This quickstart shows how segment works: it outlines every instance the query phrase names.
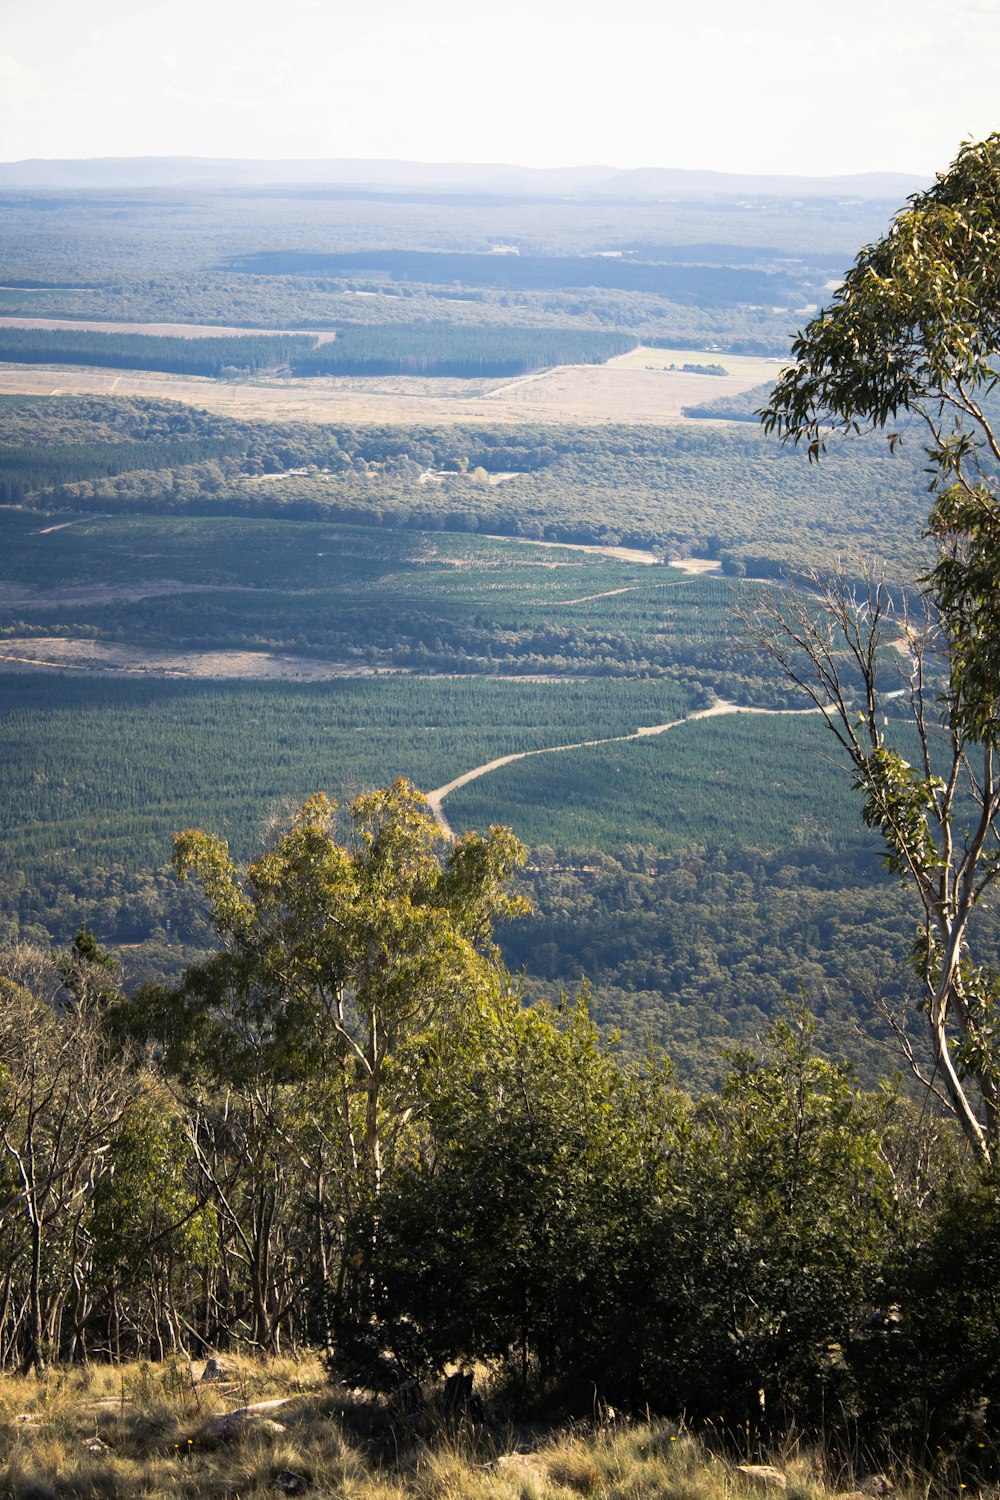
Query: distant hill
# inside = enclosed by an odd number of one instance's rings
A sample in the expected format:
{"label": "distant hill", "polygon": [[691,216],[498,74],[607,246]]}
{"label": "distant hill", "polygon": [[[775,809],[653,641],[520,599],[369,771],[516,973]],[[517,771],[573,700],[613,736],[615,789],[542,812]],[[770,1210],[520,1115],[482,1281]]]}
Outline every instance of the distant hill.
{"label": "distant hill", "polygon": [[125,189],[179,187],[286,187],[295,185],[384,192],[477,193],[586,199],[653,200],[674,197],[790,197],[886,199],[896,203],[928,184],[927,179],[900,173],[877,172],[829,177],[811,177],[728,173],[665,168],[619,169],[604,165],[539,169],[500,164],[420,163],[391,160],[333,159],[277,160],[185,157],[83,158],[79,159],[36,159],[0,164],[0,189]]}

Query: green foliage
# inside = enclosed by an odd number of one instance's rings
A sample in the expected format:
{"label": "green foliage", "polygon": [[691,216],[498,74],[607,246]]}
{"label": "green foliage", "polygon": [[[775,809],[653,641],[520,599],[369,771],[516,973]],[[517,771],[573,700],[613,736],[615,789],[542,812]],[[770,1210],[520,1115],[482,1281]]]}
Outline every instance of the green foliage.
{"label": "green foliage", "polygon": [[793,365],[785,372],[763,414],[766,429],[808,443],[812,457],[827,449],[826,428],[854,434],[867,427],[883,430],[902,413],[937,414],[960,423],[949,435],[931,429],[935,464],[947,471],[961,454],[962,416],[974,421],[978,398],[993,385],[999,336],[997,243],[1000,134],[965,145],[946,174],[897,214],[888,233],[859,254],[829,308],[820,313],[792,345]]}
{"label": "green foliage", "polygon": [[[302,1265],[293,1265],[280,1297],[270,1296],[268,1267],[275,1252],[272,1232],[298,1228],[281,1161],[294,1140],[300,1194],[309,1182],[322,1262],[311,1267],[313,1290],[323,1262],[335,1254],[339,1273],[327,1313],[340,1325],[365,1326],[380,1239],[382,1184],[421,1109],[420,1077],[425,1049],[465,1011],[485,1006],[502,980],[492,939],[492,923],[519,915],[525,903],[506,889],[525,853],[509,830],[495,826],[484,840],[470,834],[442,855],[443,836],[420,793],[401,778],[390,788],[361,795],[351,805],[352,836],[346,845],[335,838],[334,806],[323,794],[309,798],[276,845],[250,864],[241,883],[225,842],[193,829],[176,836],[174,864],[180,878],[196,877],[208,902],[211,926],[225,946],[205,962],[189,968],[176,990],[146,987],[119,1009],[120,1025],[162,1048],[167,1069],[184,1082],[189,1111],[200,1110],[206,1121],[192,1143],[215,1204],[247,1259],[252,1287],[254,1338],[275,1352],[291,1310],[287,1295],[301,1283]],[[267,1205],[262,1219],[252,1182],[237,1196],[228,1161],[234,1129],[268,1171]]]}
{"label": "green foliage", "polygon": [[0,475],[8,499],[38,507],[109,512],[222,514],[328,520],[381,527],[473,532],[582,543],[641,545],[721,557],[729,571],[769,576],[878,546],[896,566],[913,570],[928,559],[917,537],[925,506],[923,455],[909,450],[892,457],[873,439],[832,452],[823,467],[808,470],[750,425],[651,427],[521,427],[361,428],[238,422],[172,404],[59,397],[5,410]]}
{"label": "green foliage", "polygon": [[627,1074],[600,1045],[583,1000],[560,1016],[541,1010],[523,1011],[514,996],[501,997],[492,1008],[473,1017],[432,1060],[428,1073],[429,1105],[422,1147],[394,1178],[386,1201],[380,1263],[382,1284],[378,1340],[392,1347],[405,1370],[441,1369],[450,1359],[502,1359],[520,1379],[571,1381],[581,1393],[594,1383],[609,1393],[631,1378],[625,1308],[632,1300],[644,1248],[636,1240],[667,1174],[668,1145],[682,1132],[687,1105],[671,1088],[669,1071],[658,1064]]}
{"label": "green foliage", "polygon": [[0,360],[20,363],[84,365],[108,368],[154,370],[213,377],[231,373],[269,373],[303,356],[316,340],[306,335],[249,335],[225,338],[190,338],[67,330],[46,330],[0,327]]}
{"label": "green foliage", "polygon": [[[805,443],[811,461],[827,453],[830,433],[882,432],[910,413],[922,418],[930,440],[925,450],[936,500],[927,523],[938,554],[922,581],[925,621],[907,625],[911,673],[909,701],[921,741],[917,767],[886,743],[878,680],[882,620],[894,614],[881,582],[872,579],[863,598],[834,578],[819,587],[829,615],[848,648],[840,654],[799,603],[780,611],[769,649],[826,712],[866,798],[865,820],[883,834],[889,866],[913,884],[924,910],[923,939],[917,949],[929,1027],[933,1075],[938,1076],[973,1148],[990,1161],[1000,1134],[1000,1058],[996,1053],[992,989],[968,954],[970,917],[1000,872],[997,825],[1000,808],[1000,646],[996,576],[1000,562],[997,487],[998,446],[990,400],[998,377],[1000,258],[998,251],[1000,134],[964,146],[948,172],[897,215],[888,233],[860,254],[830,307],[816,316],[792,346],[796,363],[784,373],[762,412],[764,427],[793,443]],[[839,673],[839,654],[851,655],[863,681],[859,710]],[[890,453],[900,444],[900,432],[887,432]]]}

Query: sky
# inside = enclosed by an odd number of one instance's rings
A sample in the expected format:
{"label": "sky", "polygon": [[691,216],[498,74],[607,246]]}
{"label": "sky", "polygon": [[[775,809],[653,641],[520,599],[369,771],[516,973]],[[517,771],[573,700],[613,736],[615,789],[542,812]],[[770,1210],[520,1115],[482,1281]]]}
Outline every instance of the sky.
{"label": "sky", "polygon": [[427,162],[504,162],[527,166],[668,167],[823,175],[875,170],[929,174],[948,165],[962,140],[1000,128],[1000,0],[654,0],[506,0],[502,8],[488,0],[125,0],[2,0],[0,35],[0,159],[154,155],[402,159]]}

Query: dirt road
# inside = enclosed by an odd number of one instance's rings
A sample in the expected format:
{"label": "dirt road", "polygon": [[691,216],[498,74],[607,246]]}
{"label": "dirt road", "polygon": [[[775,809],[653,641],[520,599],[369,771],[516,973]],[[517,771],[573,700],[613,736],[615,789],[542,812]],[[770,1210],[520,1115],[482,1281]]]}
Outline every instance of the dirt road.
{"label": "dirt road", "polygon": [[427,800],[442,830],[448,838],[456,837],[442,810],[442,803],[450,794],[473,781],[501,767],[526,758],[637,740],[647,737],[656,736],[698,720],[721,715],[741,713],[763,715],[815,714],[821,712],[820,708],[775,710],[740,705],[724,700],[720,700],[708,708],[696,711],[683,718],[652,726],[642,727],[631,733],[599,739],[511,753],[473,768],[427,794]]}

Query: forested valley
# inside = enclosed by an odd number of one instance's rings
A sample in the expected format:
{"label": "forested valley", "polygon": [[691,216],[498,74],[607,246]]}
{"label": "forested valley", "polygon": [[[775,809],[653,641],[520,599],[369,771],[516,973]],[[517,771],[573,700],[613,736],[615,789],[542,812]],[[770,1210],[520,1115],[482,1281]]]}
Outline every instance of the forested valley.
{"label": "forested valley", "polygon": [[[192,1383],[192,1359],[313,1359],[409,1452],[425,1438],[424,1391],[446,1374],[490,1380],[491,1413],[465,1394],[443,1415],[456,1442],[492,1442],[485,1420],[671,1418],[651,1443],[713,1433],[720,1451],[758,1457],[793,1439],[818,1443],[840,1470],[918,1474],[942,1492],[997,1484],[1000,1344],[995,1312],[1000,1074],[994,1020],[997,995],[996,561],[992,377],[969,342],[971,444],[933,426],[953,393],[899,360],[869,366],[865,348],[912,347],[874,288],[925,283],[917,236],[894,238],[891,203],[819,199],[807,215],[781,196],[625,203],[237,190],[7,194],[0,297],[0,1368],[44,1382],[105,1362]],[[99,1418],[102,1443],[193,1471],[203,1433],[161,1413],[143,1434],[125,1423],[125,1375],[118,1414]],[[956,163],[957,194],[989,219],[996,139]],[[984,349],[996,350],[994,271],[977,283]],[[84,1492],[137,1496],[138,1472]],[[914,208],[934,218],[952,178]]]}

